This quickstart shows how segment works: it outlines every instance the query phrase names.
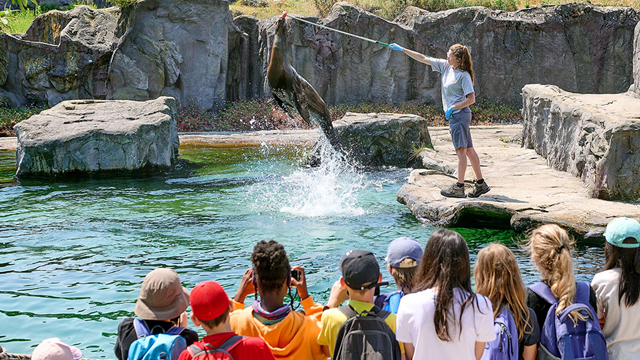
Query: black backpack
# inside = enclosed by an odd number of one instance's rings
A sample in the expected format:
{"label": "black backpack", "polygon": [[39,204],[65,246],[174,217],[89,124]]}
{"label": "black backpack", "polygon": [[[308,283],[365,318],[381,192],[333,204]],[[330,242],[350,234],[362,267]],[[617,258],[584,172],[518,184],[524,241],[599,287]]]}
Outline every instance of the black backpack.
{"label": "black backpack", "polygon": [[341,326],[338,332],[332,360],[401,360],[401,351],[393,331],[384,320],[390,315],[390,312],[382,310],[375,305],[371,310],[358,314],[349,304],[338,309],[348,318]]}

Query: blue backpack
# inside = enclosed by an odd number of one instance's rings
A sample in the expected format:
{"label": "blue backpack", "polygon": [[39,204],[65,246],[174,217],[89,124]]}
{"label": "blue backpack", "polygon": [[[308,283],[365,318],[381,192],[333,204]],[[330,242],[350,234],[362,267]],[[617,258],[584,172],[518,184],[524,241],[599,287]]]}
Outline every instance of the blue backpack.
{"label": "blue backpack", "polygon": [[383,310],[393,313],[397,314],[401,298],[405,295],[402,291],[398,291],[393,293],[381,295],[375,300],[380,299],[379,301],[376,301],[376,305],[380,307]]}
{"label": "blue backpack", "polygon": [[494,330],[496,334],[496,339],[490,342],[486,343],[484,351],[480,360],[518,360],[519,355],[517,326],[511,313],[508,306],[504,306],[502,311],[500,313],[494,320]]}
{"label": "blue backpack", "polygon": [[152,333],[145,322],[139,319],[134,319],[134,325],[138,339],[131,344],[128,355],[128,360],[177,360],[180,354],[187,346],[185,338],[180,335],[184,328],[174,326],[167,331],[159,334],[151,335]]}
{"label": "blue backpack", "polygon": [[[560,314],[556,316],[558,302],[547,285],[539,282],[528,287],[546,301],[552,305],[548,311],[544,324],[541,330],[541,336],[537,359],[542,360],[552,359],[573,360],[609,360],[605,339],[600,328],[596,314],[589,302],[590,292],[590,285],[585,282],[577,282],[577,288],[574,303],[563,310]],[[578,320],[577,325],[570,319],[569,314],[576,309],[588,318],[584,321]]]}

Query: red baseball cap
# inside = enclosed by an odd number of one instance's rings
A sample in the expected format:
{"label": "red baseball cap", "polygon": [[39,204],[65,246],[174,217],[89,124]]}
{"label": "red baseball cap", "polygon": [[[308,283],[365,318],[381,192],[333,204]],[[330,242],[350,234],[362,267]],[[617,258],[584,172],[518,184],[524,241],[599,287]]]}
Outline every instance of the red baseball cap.
{"label": "red baseball cap", "polygon": [[191,308],[194,316],[200,320],[208,321],[216,318],[223,314],[230,307],[230,301],[225,291],[220,284],[214,281],[203,281],[198,284],[191,290],[190,297]]}

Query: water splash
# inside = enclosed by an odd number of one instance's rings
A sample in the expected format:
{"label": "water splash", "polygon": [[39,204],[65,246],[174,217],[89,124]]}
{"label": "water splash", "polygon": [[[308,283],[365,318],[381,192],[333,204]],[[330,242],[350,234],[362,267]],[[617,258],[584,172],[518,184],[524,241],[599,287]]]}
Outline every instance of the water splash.
{"label": "water splash", "polygon": [[286,213],[301,217],[358,216],[367,213],[364,209],[358,205],[358,199],[359,191],[368,185],[366,175],[353,164],[346,160],[344,156],[333,148],[325,136],[321,134],[315,151],[322,161],[318,167],[299,167],[288,175],[280,177],[277,181],[266,184],[256,184],[249,194],[255,201],[256,208],[258,212],[265,210]]}

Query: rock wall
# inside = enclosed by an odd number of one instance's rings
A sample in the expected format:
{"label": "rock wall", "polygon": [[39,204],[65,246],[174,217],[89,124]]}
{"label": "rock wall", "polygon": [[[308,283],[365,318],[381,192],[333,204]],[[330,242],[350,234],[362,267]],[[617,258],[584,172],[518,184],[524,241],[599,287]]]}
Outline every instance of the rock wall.
{"label": "rock wall", "polygon": [[227,1],[223,0],[143,0],[123,10],[116,34],[120,39],[111,61],[109,73],[111,95],[115,99],[142,100],[152,99],[162,96],[173,96],[181,106],[193,105],[201,109],[216,109],[226,101],[227,69],[229,60],[228,45],[230,36],[239,36],[239,32],[233,24]]}
{"label": "rock wall", "polygon": [[593,197],[616,200],[637,200],[640,196],[640,99],[624,94],[575,94],[564,91],[555,86],[543,85],[528,85],[523,88],[523,146],[534,150],[547,160],[548,165],[557,170],[566,171],[582,179]]}
{"label": "rock wall", "polygon": [[[405,47],[444,59],[449,46],[455,43],[465,43],[471,50],[477,78],[475,88],[479,99],[487,99],[503,102],[521,102],[521,88],[528,83],[554,84],[569,91],[585,93],[618,93],[627,91],[633,80],[632,60],[634,28],[640,19],[640,13],[632,8],[597,7],[585,4],[572,4],[525,9],[513,12],[498,11],[480,7],[464,8],[433,13],[413,7],[408,8],[392,23],[347,3],[337,3],[326,19],[304,18],[326,26],[387,43],[395,42]],[[329,104],[364,101],[399,102],[412,101],[441,103],[438,73],[400,53],[379,45],[335,33],[290,19],[288,40],[292,64],[301,75],[309,81]],[[244,89],[254,89],[257,82],[263,83],[274,31],[274,19],[259,20],[240,17],[234,21],[252,39],[258,39],[258,46],[252,45],[246,59],[239,63],[230,64],[229,73],[241,73],[242,63],[261,64],[261,81],[256,80],[257,70],[245,79]],[[260,96],[269,89],[256,90],[248,97]],[[238,94],[229,94],[230,99],[240,98]]]}
{"label": "rock wall", "polygon": [[86,6],[80,6],[69,12],[51,11],[36,18],[25,34],[12,34],[0,33],[0,103],[14,107],[28,103],[46,101],[51,106],[68,99],[105,99],[107,95],[107,78],[108,66],[112,53],[112,46],[116,40],[113,34],[116,26],[118,13],[117,9],[96,10]]}
{"label": "rock wall", "polygon": [[633,77],[634,83],[633,87],[637,97],[640,97],[640,23],[637,23],[635,30],[634,41],[633,64]]}
{"label": "rock wall", "polygon": [[57,176],[72,173],[84,173],[134,171],[149,168],[168,168],[173,164],[178,152],[179,141],[177,132],[175,99],[168,97],[162,97],[146,102],[97,100],[80,100],[66,101],[56,106],[17,124],[14,128],[17,135],[18,145],[16,153],[18,177],[41,176]]}

